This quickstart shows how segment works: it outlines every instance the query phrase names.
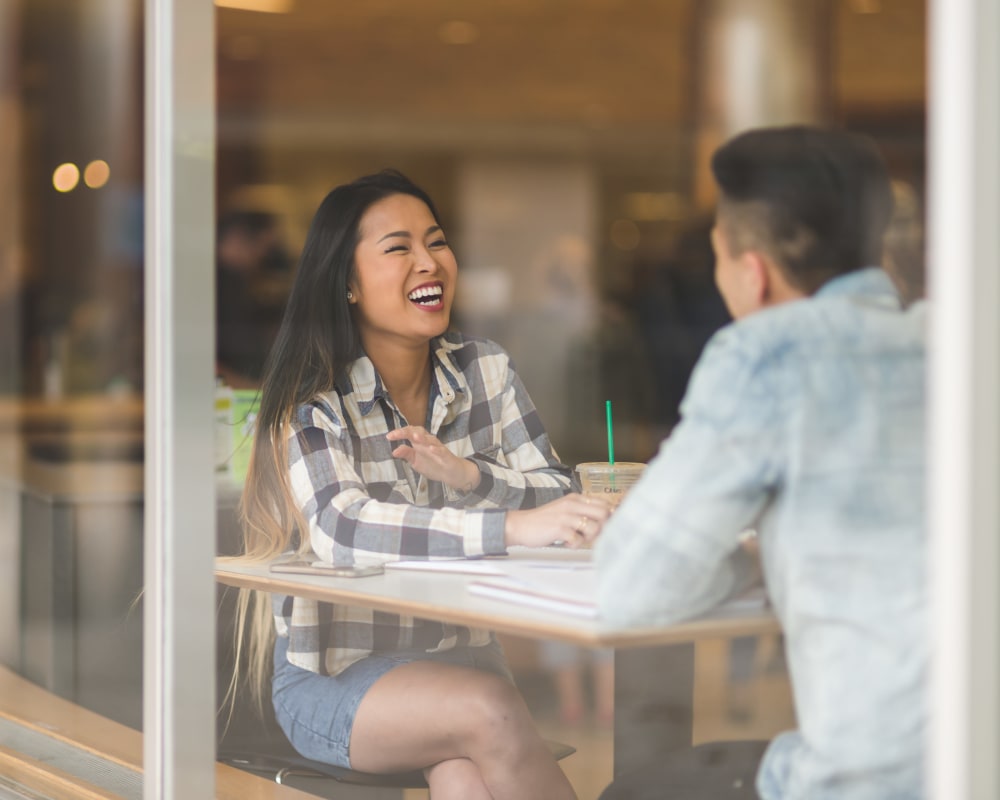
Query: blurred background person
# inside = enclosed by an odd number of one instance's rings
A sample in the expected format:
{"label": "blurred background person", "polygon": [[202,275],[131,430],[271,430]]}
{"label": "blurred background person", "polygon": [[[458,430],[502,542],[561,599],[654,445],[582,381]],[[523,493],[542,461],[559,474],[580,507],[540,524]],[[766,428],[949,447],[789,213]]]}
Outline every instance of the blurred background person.
{"label": "blurred background person", "polygon": [[923,210],[916,191],[909,182],[894,179],[892,186],[894,204],[894,213],[885,237],[885,267],[897,288],[904,303],[908,305],[925,296],[925,272]]}
{"label": "blurred background person", "polygon": [[658,432],[666,435],[679,420],[679,406],[692,371],[708,339],[731,318],[713,281],[714,256],[711,249],[710,232],[715,220],[709,215],[697,215],[685,224],[669,254],[662,260],[637,265],[637,279],[632,301],[639,331],[646,347],[651,364],[651,377],[655,394],[653,420]]}
{"label": "blurred background person", "polygon": [[252,388],[259,384],[263,363],[274,337],[284,301],[283,297],[271,297],[261,290],[269,274],[287,272],[290,261],[282,239],[279,221],[272,213],[250,210],[233,210],[220,217],[217,231],[216,278],[216,371],[226,384],[236,388]]}

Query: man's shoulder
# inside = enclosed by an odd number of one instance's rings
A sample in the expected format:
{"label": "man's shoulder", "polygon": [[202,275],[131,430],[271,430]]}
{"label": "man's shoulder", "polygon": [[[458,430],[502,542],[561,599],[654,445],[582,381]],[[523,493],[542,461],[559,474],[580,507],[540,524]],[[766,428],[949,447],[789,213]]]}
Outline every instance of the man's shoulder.
{"label": "man's shoulder", "polygon": [[714,334],[705,350],[705,358],[734,358],[745,363],[767,358],[779,352],[794,351],[801,347],[804,338],[809,338],[810,314],[796,301],[760,311],[730,323]]}
{"label": "man's shoulder", "polygon": [[897,296],[891,286],[887,288],[876,270],[867,270],[840,283],[839,291],[821,291],[814,295],[774,306],[750,315],[728,326],[725,334],[746,351],[763,355],[768,353],[799,354],[808,358],[839,352],[855,355],[865,352],[923,349],[925,336],[925,303],[919,303],[907,309],[901,308]]}
{"label": "man's shoulder", "polygon": [[837,297],[814,296],[781,304],[756,313],[729,324],[715,334],[703,353],[695,372],[696,382],[709,396],[743,396],[752,392],[795,394],[804,374],[827,370],[842,377],[844,369],[852,370],[861,365],[898,366],[918,373],[925,356],[924,312],[922,308],[893,309],[866,302],[865,298],[844,295]]}

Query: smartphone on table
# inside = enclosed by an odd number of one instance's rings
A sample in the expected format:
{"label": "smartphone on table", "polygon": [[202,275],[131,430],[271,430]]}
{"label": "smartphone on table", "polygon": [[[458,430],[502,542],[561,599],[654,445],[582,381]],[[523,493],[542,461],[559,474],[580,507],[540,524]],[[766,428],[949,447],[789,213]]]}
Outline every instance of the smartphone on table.
{"label": "smartphone on table", "polygon": [[299,558],[273,562],[269,571],[277,573],[290,573],[320,575],[336,577],[356,578],[382,574],[384,570],[381,565],[370,565],[366,566],[356,565],[342,565],[338,566],[318,560],[307,560]]}

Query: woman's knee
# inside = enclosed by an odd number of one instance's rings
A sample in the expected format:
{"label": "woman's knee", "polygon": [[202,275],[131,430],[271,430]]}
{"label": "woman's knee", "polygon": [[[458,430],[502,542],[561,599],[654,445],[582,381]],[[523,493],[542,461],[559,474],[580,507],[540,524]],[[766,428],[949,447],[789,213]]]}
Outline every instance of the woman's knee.
{"label": "woman's knee", "polygon": [[513,742],[523,738],[528,731],[534,729],[530,714],[520,692],[510,683],[496,676],[485,674],[473,681],[463,693],[462,712],[470,724],[469,735],[473,738],[480,737],[494,747],[498,742]]}

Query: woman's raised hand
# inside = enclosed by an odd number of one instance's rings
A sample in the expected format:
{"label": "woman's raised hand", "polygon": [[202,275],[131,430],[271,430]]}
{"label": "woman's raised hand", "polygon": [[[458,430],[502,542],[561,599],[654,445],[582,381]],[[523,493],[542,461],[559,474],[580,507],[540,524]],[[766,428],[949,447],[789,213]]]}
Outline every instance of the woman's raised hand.
{"label": "woman's raised hand", "polygon": [[596,538],[612,511],[610,505],[597,498],[574,493],[533,509],[508,511],[506,516],[505,535],[505,545],[547,546],[559,541],[569,547],[581,547]]}
{"label": "woman's raised hand", "polygon": [[401,444],[392,451],[393,456],[407,461],[415,471],[429,479],[439,481],[459,491],[472,491],[481,482],[479,469],[474,462],[456,455],[449,450],[433,435],[421,426],[406,426],[390,431],[386,438],[391,442],[403,441],[408,443]]}

